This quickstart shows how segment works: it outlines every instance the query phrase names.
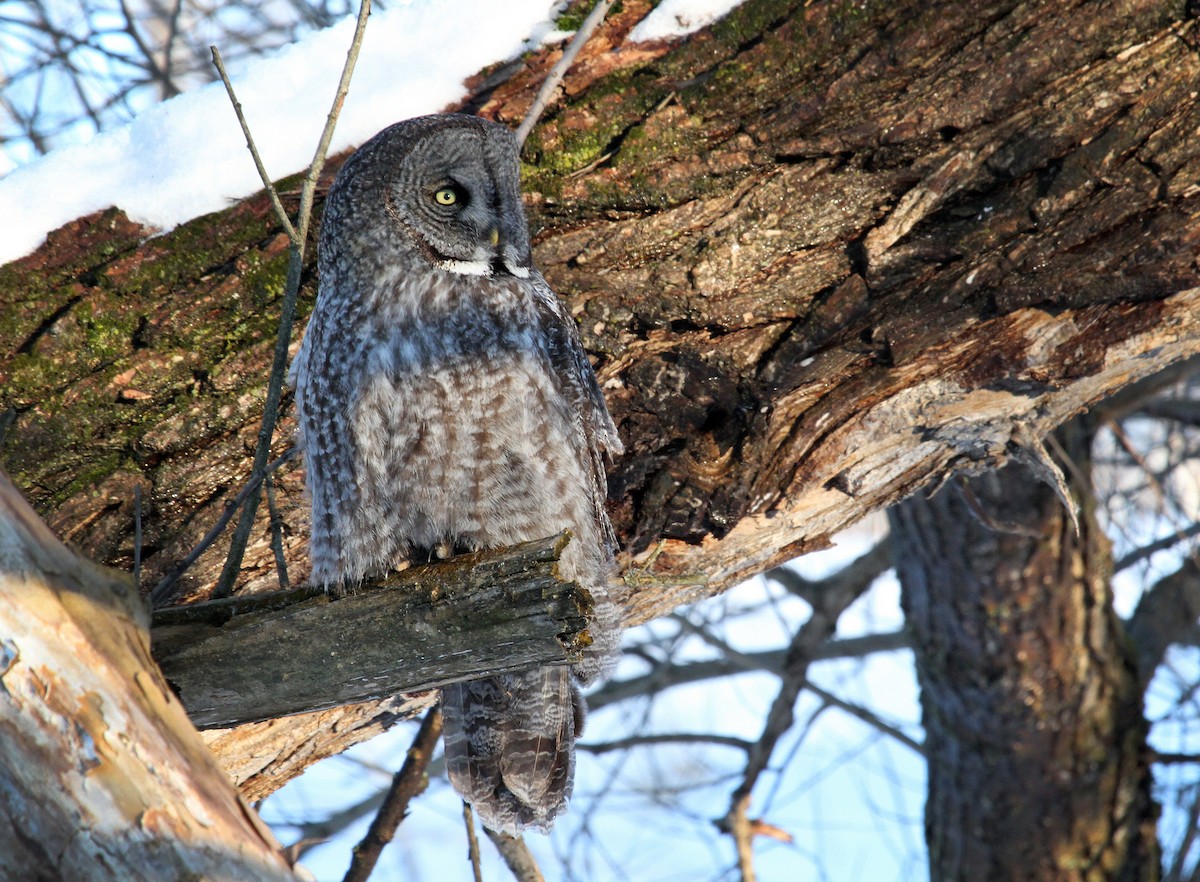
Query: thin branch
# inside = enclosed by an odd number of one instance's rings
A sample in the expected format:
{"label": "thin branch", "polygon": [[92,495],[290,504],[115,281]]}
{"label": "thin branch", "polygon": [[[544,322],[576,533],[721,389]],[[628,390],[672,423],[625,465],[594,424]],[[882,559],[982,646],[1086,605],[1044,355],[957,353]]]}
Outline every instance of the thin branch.
{"label": "thin branch", "polygon": [[279,590],[286,591],[290,586],[286,558],[283,546],[283,532],[284,526],[283,519],[278,507],[274,483],[269,473],[264,478],[267,495],[271,537],[271,547],[274,555],[278,577],[278,584]]}
{"label": "thin branch", "polygon": [[1137,563],[1150,557],[1157,552],[1167,550],[1200,534],[1200,520],[1182,529],[1176,529],[1169,535],[1149,543],[1130,552],[1118,559],[1114,563],[1114,572],[1120,572]]}
{"label": "thin branch", "polygon": [[378,861],[383,849],[392,839],[398,826],[406,815],[409,802],[424,790],[428,782],[426,770],[442,729],[442,715],[439,707],[433,707],[425,716],[402,767],[395,775],[389,792],[365,836],[353,850],[351,864],[342,882],[366,882]]}
{"label": "thin branch", "polygon": [[287,848],[295,861],[302,860],[304,855],[313,848],[323,844],[362,818],[377,811],[386,797],[387,790],[380,790],[347,807],[317,820],[307,821],[288,824],[299,832],[299,837]]}
{"label": "thin branch", "polygon": [[917,741],[897,727],[885,722],[876,715],[867,709],[838,697],[809,681],[806,685],[806,689],[814,694],[827,704],[837,708],[853,716],[908,747],[921,756],[925,756],[925,750],[923,744]]}
{"label": "thin branch", "polygon": [[[681,665],[666,661],[658,664],[647,674],[624,680],[611,681],[588,699],[589,708],[594,711],[606,706],[632,698],[654,694],[671,687],[753,671],[781,673],[787,652],[783,649],[744,653],[736,659],[722,658],[710,659]],[[817,661],[838,658],[859,658],[872,653],[893,651],[909,647],[909,634],[902,630],[827,641],[813,650],[812,660]]]}
{"label": "thin branch", "polygon": [[731,747],[747,751],[753,746],[753,742],[746,739],[709,733],[657,733],[651,734],[636,735],[612,741],[589,744],[578,744],[577,749],[592,754],[599,754],[628,749],[634,747],[661,744],[713,744]]}
{"label": "thin branch", "polygon": [[495,831],[485,826],[484,830],[498,850],[517,882],[545,882],[545,879],[523,838],[509,836]]}
{"label": "thin branch", "polygon": [[[747,823],[746,810],[755,784],[767,766],[776,745],[793,724],[796,700],[807,682],[807,671],[817,649],[835,633],[838,617],[867,590],[875,579],[866,577],[873,570],[882,554],[881,543],[843,569],[843,573],[854,573],[859,577],[840,579],[810,598],[813,608],[810,618],[799,628],[790,645],[783,665],[780,689],[768,713],[762,734],[749,751],[742,784],[732,794],[730,808],[726,816],[718,821],[719,827],[734,836],[739,852],[749,844],[740,838],[739,825]],[[743,880],[753,879],[753,867],[743,863]]]}
{"label": "thin branch", "polygon": [[172,94],[178,93],[165,71],[161,68],[154,57],[153,49],[144,41],[140,32],[137,27],[126,0],[120,0],[119,4],[125,23],[124,33],[131,39],[145,60],[145,69],[154,81],[158,82],[163,92],[162,98],[169,97],[166,92],[173,90]]}
{"label": "thin branch", "polygon": [[220,52],[215,45],[210,47],[213,62],[226,89],[260,178],[269,197],[276,218],[284,228],[290,240],[294,243],[297,239],[296,232],[284,208],[274,185],[258,151],[243,111],[242,106],[236,95],[223,63]]}
{"label": "thin branch", "polygon": [[475,829],[473,812],[470,803],[463,800],[463,816],[468,842],[468,854],[472,869],[474,882],[483,882],[481,860],[478,838]]}
{"label": "thin branch", "polygon": [[[358,56],[370,12],[371,0],[362,0],[356,27],[330,111],[301,191],[297,229],[287,225],[290,240],[288,272],[276,343],[261,425],[251,473],[260,471],[267,462],[278,414],[288,359],[288,354],[303,266],[304,254],[316,188],[337,120],[340,114]],[[247,499],[232,538],[228,556],[213,596],[218,598],[228,596],[233,592],[256,515],[261,496],[256,487]]]}
{"label": "thin branch", "polygon": [[311,217],[311,210],[316,188],[337,121],[343,106],[360,50],[371,8],[371,0],[362,0],[355,30],[330,111],[302,189],[299,213],[301,248],[304,242]]}
{"label": "thin branch", "polygon": [[823,579],[815,580],[808,579],[789,566],[776,567],[765,574],[768,579],[776,582],[791,593],[813,606],[818,606],[826,595],[850,591],[860,593],[892,566],[890,544],[885,540],[879,542],[867,553],[857,558],[840,570]]}
{"label": "thin branch", "polygon": [[1195,879],[1200,875],[1200,866],[1193,866],[1187,876],[1184,875],[1186,865],[1200,829],[1200,800],[1193,788],[1192,801],[1188,808],[1188,821],[1184,826],[1185,832],[1175,851],[1175,857],[1171,865],[1162,875],[1163,882],[1182,882]]}
{"label": "thin branch", "polygon": [[614,0],[599,0],[574,35],[560,59],[554,66],[543,83],[528,112],[516,132],[518,146],[523,145],[533,127],[545,110],[558,87],[583,46],[604,19]]}
{"label": "thin branch", "polygon": [[747,815],[750,794],[746,793],[736,800],[727,817],[728,830],[734,840],[741,882],[755,882],[756,877],[753,864],[753,851],[752,844],[754,833],[753,826]]}
{"label": "thin branch", "polygon": [[173,79],[174,66],[173,51],[179,32],[180,17],[183,10],[183,0],[174,0],[168,19],[168,27],[167,34],[163,42],[163,60],[162,64],[165,80],[171,92],[162,97],[168,98],[180,92],[174,84]]}
{"label": "thin branch", "polygon": [[1150,763],[1165,764],[1200,764],[1200,754],[1188,753],[1165,753],[1149,749],[1148,752],[1148,759]]}
{"label": "thin branch", "polygon": [[184,559],[162,578],[152,591],[150,596],[152,607],[160,607],[168,597],[171,589],[179,579],[211,545],[219,536],[235,513],[266,476],[298,454],[298,449],[293,446],[273,461],[260,473],[254,473],[239,493],[225,504],[225,511],[209,531]]}

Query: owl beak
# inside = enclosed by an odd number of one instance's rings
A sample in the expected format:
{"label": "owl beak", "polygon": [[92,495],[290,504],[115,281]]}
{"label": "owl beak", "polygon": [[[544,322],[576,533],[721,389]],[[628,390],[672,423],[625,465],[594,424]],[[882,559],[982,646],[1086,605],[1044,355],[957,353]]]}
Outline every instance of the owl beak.
{"label": "owl beak", "polygon": [[494,248],[499,244],[499,228],[493,227],[488,231],[488,236],[490,243]]}

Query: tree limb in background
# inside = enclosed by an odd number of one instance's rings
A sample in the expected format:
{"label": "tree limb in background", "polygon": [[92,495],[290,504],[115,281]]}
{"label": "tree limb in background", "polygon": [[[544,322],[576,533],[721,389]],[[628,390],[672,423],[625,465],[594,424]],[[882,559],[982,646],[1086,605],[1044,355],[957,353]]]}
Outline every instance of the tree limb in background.
{"label": "tree limb in background", "polygon": [[500,833],[484,826],[484,830],[499,852],[517,882],[545,882],[545,878],[523,838]]}
{"label": "tree limb in background", "polygon": [[743,841],[749,834],[747,813],[750,797],[759,777],[766,768],[776,745],[793,724],[795,703],[807,680],[807,671],[817,649],[835,633],[838,618],[847,607],[865,593],[874,580],[874,576],[867,578],[865,574],[881,572],[878,559],[882,553],[878,544],[843,571],[853,573],[859,577],[839,580],[829,590],[814,594],[812,598],[813,611],[808,621],[798,629],[787,651],[782,669],[780,689],[769,710],[762,734],[749,751],[742,782],[733,792],[729,812],[718,826],[733,835],[738,848],[744,880],[753,880],[753,872],[749,854],[742,855],[743,848],[749,848],[748,840]]}
{"label": "tree limb in background", "polygon": [[[650,695],[675,686],[721,678],[750,671],[781,673],[787,654],[786,648],[752,653],[742,653],[738,659],[719,658],[679,664],[668,659],[655,666],[651,672],[637,677],[610,681],[588,698],[589,709],[596,710],[617,702]],[[889,652],[910,647],[909,638],[905,631],[899,630],[853,638],[831,639],[815,648],[812,660],[817,661],[838,658],[859,658],[875,652]]]}
{"label": "tree limb in background", "polygon": [[391,841],[397,828],[406,815],[410,801],[423,792],[428,783],[426,771],[442,730],[442,713],[436,706],[427,713],[400,770],[395,775],[390,789],[364,838],[353,848],[351,864],[342,882],[366,882],[386,845]]}

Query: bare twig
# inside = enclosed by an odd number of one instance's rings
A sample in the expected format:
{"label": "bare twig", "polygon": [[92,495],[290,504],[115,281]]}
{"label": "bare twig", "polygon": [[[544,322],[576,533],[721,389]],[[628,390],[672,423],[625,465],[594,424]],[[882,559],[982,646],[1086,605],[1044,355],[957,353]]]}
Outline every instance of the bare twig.
{"label": "bare twig", "polygon": [[439,707],[433,707],[425,716],[404,763],[394,777],[390,790],[364,838],[353,850],[351,864],[342,882],[366,882],[374,868],[386,844],[391,841],[399,824],[406,815],[409,802],[424,790],[428,782],[426,770],[442,729],[442,715]]}
{"label": "bare twig", "polygon": [[627,749],[634,747],[661,744],[702,744],[706,743],[732,747],[747,751],[753,746],[753,742],[733,736],[727,736],[709,733],[656,733],[653,734],[636,735],[608,742],[576,745],[579,750],[594,754],[598,754]]}
{"label": "bare twig", "polygon": [[[317,183],[321,173],[337,119],[340,114],[358,56],[370,12],[371,0],[362,0],[354,34],[326,123],[302,187],[296,228],[285,222],[290,241],[287,279],[278,332],[262,420],[251,473],[261,471],[266,465],[278,415],[303,264],[305,248]],[[218,598],[228,596],[233,591],[258,508],[260,496],[257,486],[247,499],[232,538],[228,556],[213,596]],[[266,183],[268,176],[260,161],[256,160],[260,175]],[[223,77],[236,109],[237,104],[227,78]],[[272,202],[278,212],[281,208],[276,194]]]}
{"label": "bare twig", "polygon": [[523,838],[510,836],[495,831],[485,826],[484,830],[498,850],[517,882],[545,882],[545,879]]}
{"label": "bare twig", "polygon": [[533,127],[545,110],[553,94],[557,89],[583,46],[604,19],[614,0],[599,0],[571,39],[562,57],[554,66],[543,83],[528,112],[516,132],[519,145],[523,145]]}
{"label": "bare twig", "polygon": [[1200,754],[1192,753],[1162,753],[1149,748],[1148,752],[1148,761],[1152,763],[1167,764],[1200,764]]}
{"label": "bare twig", "polygon": [[133,577],[135,585],[140,586],[140,579],[142,548],[142,502],[141,487],[140,484],[134,486],[134,538],[133,561]]}
{"label": "bare twig", "polygon": [[1187,822],[1184,826],[1185,832],[1175,851],[1175,857],[1170,866],[1165,868],[1161,878],[1165,882],[1194,882],[1200,874],[1200,868],[1195,866],[1187,867],[1193,846],[1200,832],[1200,797],[1193,785],[1191,802],[1187,809]]}
{"label": "bare twig", "polygon": [[783,566],[772,569],[765,574],[767,578],[778,583],[791,593],[814,606],[820,604],[823,597],[849,590],[863,591],[880,575],[892,566],[890,547],[888,541],[880,541],[868,552],[853,561],[842,569],[825,578],[816,581],[808,579],[791,567]]}
{"label": "bare twig", "polygon": [[296,238],[296,232],[283,206],[273,182],[262,160],[243,112],[242,106],[236,95],[223,63],[221,55],[216,46],[211,46],[211,50],[213,62],[226,89],[255,165],[272,205],[276,218],[284,228],[290,240],[294,242]]}
{"label": "bare twig", "polygon": [[286,559],[283,546],[283,533],[284,523],[278,508],[273,479],[269,473],[264,478],[267,495],[271,535],[271,545],[275,560],[278,577],[278,586],[281,591],[287,590],[290,586]]}
{"label": "bare twig", "polygon": [[178,94],[178,90],[170,80],[167,72],[161,68],[157,61],[153,50],[144,40],[126,0],[122,0],[119,4],[125,23],[124,32],[133,42],[144,59],[147,72],[153,80],[159,83],[162,98],[170,97],[174,94]]}
{"label": "bare twig", "polygon": [[323,844],[362,818],[375,813],[382,804],[386,796],[386,790],[380,790],[351,805],[317,820],[298,822],[290,825],[299,832],[299,837],[287,848],[295,861],[302,860],[305,854],[313,848]]}
{"label": "bare twig", "polygon": [[[800,693],[807,684],[807,671],[817,649],[835,633],[838,619],[844,610],[867,590],[875,579],[866,577],[878,566],[878,559],[883,552],[878,545],[844,569],[842,574],[855,573],[857,578],[831,579],[825,589],[807,598],[814,607],[810,618],[796,633],[790,645],[782,668],[780,689],[768,712],[762,734],[749,750],[742,784],[733,792],[729,812],[717,822],[718,827],[733,835],[738,850],[743,882],[752,882],[754,877],[748,854],[743,861],[742,849],[749,849],[753,834],[746,813],[752,791],[760,776],[766,769],[775,747],[794,722],[795,704]],[[773,571],[772,578],[780,578]]]}
{"label": "bare twig", "polygon": [[[669,660],[657,663],[649,673],[625,680],[611,681],[587,700],[592,710],[632,698],[650,695],[671,687],[753,671],[781,672],[787,653],[784,649],[741,654],[737,659],[723,657],[676,665]],[[858,658],[872,653],[892,651],[908,647],[910,638],[904,630],[827,641],[814,649],[812,657],[813,661],[837,658]]]}
{"label": "bare twig", "polygon": [[167,28],[167,35],[163,41],[162,56],[162,68],[165,81],[170,86],[171,92],[163,97],[170,97],[179,92],[173,81],[174,67],[173,51],[180,31],[180,18],[183,11],[183,0],[174,0],[168,17]]}
{"label": "bare twig", "polygon": [[1012,521],[1002,521],[989,513],[966,479],[960,476],[956,480],[964,502],[971,513],[983,526],[992,531],[1010,535],[1036,539],[1042,535],[1041,530]]}
{"label": "bare twig", "polygon": [[273,461],[260,473],[253,474],[239,493],[225,504],[225,511],[209,531],[181,562],[163,577],[151,592],[152,606],[160,606],[169,596],[170,590],[182,575],[219,536],[240,506],[259,485],[265,476],[292,459],[298,454],[298,449],[293,446]]}
{"label": "bare twig", "polygon": [[474,882],[482,882],[482,872],[480,850],[474,822],[473,810],[468,802],[463,801],[463,815],[468,841],[468,853],[473,873]]}
{"label": "bare twig", "polygon": [[806,682],[806,689],[811,692],[827,704],[837,708],[864,722],[882,733],[898,741],[911,749],[919,755],[924,756],[925,752],[924,745],[896,727],[884,721],[867,709],[859,705],[844,700],[832,694],[811,682]]}
{"label": "bare twig", "polygon": [[1169,549],[1200,534],[1200,520],[1184,528],[1175,530],[1169,535],[1149,543],[1132,551],[1118,559],[1114,563],[1114,572],[1119,572],[1161,551]]}
{"label": "bare twig", "polygon": [[753,825],[747,815],[747,810],[750,798],[750,793],[746,793],[734,802],[727,819],[729,832],[734,840],[741,882],[755,882],[756,877],[753,864],[753,849],[752,844],[754,833]]}

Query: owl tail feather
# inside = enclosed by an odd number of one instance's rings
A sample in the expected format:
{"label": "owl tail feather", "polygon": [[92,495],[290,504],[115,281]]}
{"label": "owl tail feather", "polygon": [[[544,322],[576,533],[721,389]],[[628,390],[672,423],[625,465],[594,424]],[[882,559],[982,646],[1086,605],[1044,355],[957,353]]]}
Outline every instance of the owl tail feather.
{"label": "owl tail feather", "polygon": [[565,809],[573,786],[575,732],[582,724],[583,702],[566,667],[547,667],[520,674],[504,675],[447,687],[442,690],[445,756],[449,777],[456,791],[470,804],[483,823],[494,830],[516,836],[529,826],[548,831],[554,819]]}

